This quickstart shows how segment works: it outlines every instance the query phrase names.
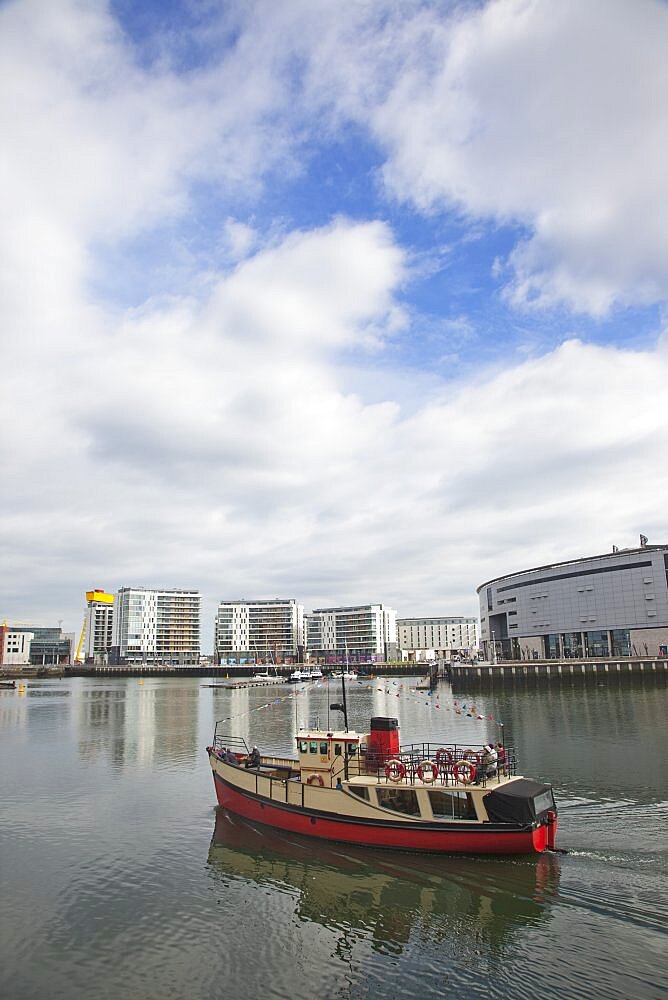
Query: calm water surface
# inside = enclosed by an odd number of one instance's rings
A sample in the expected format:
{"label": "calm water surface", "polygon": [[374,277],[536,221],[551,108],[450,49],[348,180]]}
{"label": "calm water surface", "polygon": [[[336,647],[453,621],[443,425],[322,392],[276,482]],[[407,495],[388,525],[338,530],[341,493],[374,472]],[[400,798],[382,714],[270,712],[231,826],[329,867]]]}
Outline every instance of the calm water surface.
{"label": "calm water surface", "polygon": [[[666,996],[668,753],[666,684],[659,678],[587,684],[563,680],[544,687],[460,691],[457,698],[505,723],[506,738],[516,745],[525,773],[553,781],[560,808],[559,844],[570,853],[526,859],[432,858],[322,844],[255,828],[217,809],[206,753],[216,719],[230,717],[229,729],[268,750],[292,751],[295,726],[327,721],[328,692],[324,684],[297,695],[287,686],[234,692],[208,687],[203,679],[135,680],[29,681],[24,693],[0,690],[0,994],[1,1000],[235,998],[565,997],[650,998]],[[414,692],[414,680],[351,684],[352,726],[366,732],[370,715],[398,715],[403,742],[437,739],[478,742],[499,732],[496,724],[454,714],[452,690],[442,684],[436,699]]]}

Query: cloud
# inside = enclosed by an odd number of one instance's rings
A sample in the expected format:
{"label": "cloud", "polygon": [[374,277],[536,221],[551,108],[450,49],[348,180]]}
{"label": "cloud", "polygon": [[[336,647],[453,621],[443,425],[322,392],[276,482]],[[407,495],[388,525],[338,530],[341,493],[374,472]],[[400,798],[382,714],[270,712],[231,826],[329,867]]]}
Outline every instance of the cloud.
{"label": "cloud", "polygon": [[358,19],[346,27],[331,26],[309,45],[311,95],[341,118],[364,123],[382,147],[386,158],[381,172],[389,193],[429,215],[453,209],[471,220],[483,218],[523,227],[525,234],[509,257],[508,297],[517,306],[549,307],[562,304],[577,311],[603,317],[616,304],[654,303],[668,298],[668,129],[664,99],[668,88],[668,8],[657,0],[588,0],[565,0],[556,6],[548,0],[495,0],[487,4],[453,8],[445,16],[440,5],[422,5],[407,12],[371,4],[362,25]]}

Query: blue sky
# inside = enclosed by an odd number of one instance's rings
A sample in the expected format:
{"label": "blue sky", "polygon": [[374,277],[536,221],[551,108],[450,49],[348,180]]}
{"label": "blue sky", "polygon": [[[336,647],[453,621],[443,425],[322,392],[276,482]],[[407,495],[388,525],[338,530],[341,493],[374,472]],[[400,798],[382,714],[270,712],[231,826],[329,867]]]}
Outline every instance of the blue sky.
{"label": "blue sky", "polygon": [[308,607],[382,600],[404,615],[477,613],[475,586],[489,577],[537,564],[636,544],[639,532],[665,541],[665,490],[668,257],[667,5],[654,0],[497,0],[485,3],[181,3],[15,0],[0,8],[6,160],[3,200],[2,275],[4,357],[2,546],[6,567],[0,612],[10,620],[60,620],[77,629],[85,590],[93,586],[196,586],[203,592],[208,623],[220,598],[295,596]]}

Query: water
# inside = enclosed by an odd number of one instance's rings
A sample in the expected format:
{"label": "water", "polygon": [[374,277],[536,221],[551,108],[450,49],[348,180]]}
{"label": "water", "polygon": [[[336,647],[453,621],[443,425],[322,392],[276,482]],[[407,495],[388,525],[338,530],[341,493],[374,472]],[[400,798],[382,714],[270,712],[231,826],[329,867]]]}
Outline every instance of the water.
{"label": "water", "polygon": [[[363,850],[273,834],[217,810],[206,753],[216,719],[230,716],[229,729],[268,750],[290,751],[296,725],[327,720],[327,703],[341,699],[323,684],[298,694],[287,686],[232,692],[206,687],[201,679],[132,679],[31,681],[24,692],[0,691],[0,997],[4,1000],[74,1000],[258,998],[549,997],[655,998],[665,995],[668,844],[666,685],[659,677],[597,683],[550,682],[550,686],[461,691],[456,698],[504,723],[507,740],[515,743],[526,774],[553,781],[560,808],[559,843],[569,854],[516,859],[429,857]],[[371,715],[398,715],[404,742],[434,739],[480,742],[501,732],[495,722],[455,714],[453,694],[446,684],[433,699],[406,680],[350,684],[351,724],[364,732]]]}

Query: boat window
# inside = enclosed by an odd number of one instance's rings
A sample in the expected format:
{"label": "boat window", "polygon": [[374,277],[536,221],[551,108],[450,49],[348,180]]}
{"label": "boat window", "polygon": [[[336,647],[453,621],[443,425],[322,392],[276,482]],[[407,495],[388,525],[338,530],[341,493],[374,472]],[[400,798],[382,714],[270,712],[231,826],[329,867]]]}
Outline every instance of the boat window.
{"label": "boat window", "polygon": [[537,817],[542,813],[549,809],[554,809],[555,805],[552,788],[549,788],[548,790],[534,797],[534,810]]}
{"label": "boat window", "polygon": [[342,748],[341,744],[335,744],[334,751],[336,756],[340,756],[342,752]]}
{"label": "boat window", "polygon": [[308,742],[306,741],[300,741],[299,744],[299,751],[303,753],[307,752],[308,750]]}
{"label": "boat window", "polygon": [[358,786],[350,785],[346,786],[348,791],[357,796],[367,801],[370,799],[368,787],[364,786]]}
{"label": "boat window", "polygon": [[317,753],[318,751],[318,746],[316,741],[311,741],[310,746],[310,753]]}
{"label": "boat window", "polygon": [[328,754],[328,742],[324,741],[320,743],[320,755],[324,755]]}
{"label": "boat window", "polygon": [[352,756],[356,754],[357,750],[357,744],[355,743],[349,743],[347,747],[347,752],[349,756]]}
{"label": "boat window", "polygon": [[378,803],[381,807],[409,815],[419,815],[420,812],[416,793],[413,789],[405,788],[377,788]]}
{"label": "boat window", "polygon": [[428,791],[433,814],[436,817],[442,817],[460,819],[477,819],[475,809],[470,795],[465,792],[448,792],[433,790]]}

